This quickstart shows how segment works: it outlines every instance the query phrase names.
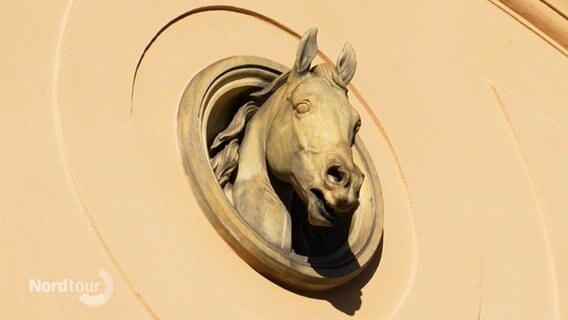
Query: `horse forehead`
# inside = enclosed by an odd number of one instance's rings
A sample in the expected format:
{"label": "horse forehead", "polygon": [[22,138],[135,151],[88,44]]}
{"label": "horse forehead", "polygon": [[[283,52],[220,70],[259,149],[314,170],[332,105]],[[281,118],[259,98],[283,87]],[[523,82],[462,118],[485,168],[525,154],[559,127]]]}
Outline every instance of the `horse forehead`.
{"label": "horse forehead", "polygon": [[315,76],[311,76],[297,85],[292,92],[292,99],[315,98],[322,98],[322,100],[336,100],[336,102],[340,102],[342,104],[346,104],[350,107],[345,91],[341,88],[329,83],[325,78]]}

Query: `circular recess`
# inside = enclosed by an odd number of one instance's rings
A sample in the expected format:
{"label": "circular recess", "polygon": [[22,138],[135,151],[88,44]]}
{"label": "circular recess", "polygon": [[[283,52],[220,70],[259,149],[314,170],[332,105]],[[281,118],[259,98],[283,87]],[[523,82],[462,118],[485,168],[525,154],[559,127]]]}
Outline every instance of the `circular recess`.
{"label": "circular recess", "polygon": [[273,246],[260,236],[240,215],[233,207],[218,183],[210,164],[209,146],[216,135],[229,123],[239,107],[245,102],[248,95],[265,87],[281,74],[287,71],[286,67],[269,60],[257,57],[238,56],[221,60],[207,67],[194,77],[185,90],[178,111],[178,136],[184,166],[191,185],[205,213],[218,232],[233,249],[248,263],[259,272],[274,281],[288,287],[304,290],[322,290],[337,286],[353,278],[365,268],[379,247],[382,235],[383,215],[383,202],[379,179],[372,161],[361,141],[358,137],[352,151],[354,160],[366,176],[360,192],[361,205],[353,215],[347,239],[340,247],[325,255],[309,256],[281,250]]}

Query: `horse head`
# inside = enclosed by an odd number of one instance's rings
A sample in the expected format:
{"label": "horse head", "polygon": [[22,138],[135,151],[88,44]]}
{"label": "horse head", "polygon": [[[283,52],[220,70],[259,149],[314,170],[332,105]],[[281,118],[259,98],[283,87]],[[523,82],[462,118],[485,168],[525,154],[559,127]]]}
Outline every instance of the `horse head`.
{"label": "horse head", "polygon": [[308,221],[311,225],[325,227],[333,226],[336,215],[354,211],[359,203],[359,193],[364,176],[353,160],[352,147],[361,122],[359,115],[348,101],[347,86],[354,74],[356,67],[355,53],[350,44],[346,43],[336,65],[328,64],[321,64],[311,68],[311,64],[317,53],[317,29],[312,28],[301,38],[294,65],[287,78],[274,95],[276,101],[270,102],[279,104],[267,132],[266,141],[266,159],[271,172],[279,179],[292,185],[294,190],[306,205],[308,210]]}

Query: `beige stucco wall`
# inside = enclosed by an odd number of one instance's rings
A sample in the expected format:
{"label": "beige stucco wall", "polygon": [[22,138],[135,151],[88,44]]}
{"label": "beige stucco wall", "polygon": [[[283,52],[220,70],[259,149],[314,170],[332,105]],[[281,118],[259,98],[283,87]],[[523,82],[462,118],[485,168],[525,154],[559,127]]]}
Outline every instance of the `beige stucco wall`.
{"label": "beige stucco wall", "polygon": [[[191,10],[218,3],[207,1],[67,1],[31,2],[1,1],[0,8],[0,281],[0,319],[182,319],[349,319],[554,319],[568,318],[568,143],[568,61],[563,53],[489,1],[430,1],[304,2],[229,1],[224,3],[233,7],[189,14]],[[201,211],[184,174],[176,139],[176,110],[183,90],[195,73],[216,60],[233,55],[259,55],[290,66],[298,40],[285,29],[298,33],[318,25],[320,52],[334,61],[345,40],[353,43],[359,62],[351,93],[352,102],[364,116],[361,135],[374,160],[381,179],[385,204],[383,255],[361,277],[344,287],[324,294],[299,294],[279,287],[255,272],[223,242]],[[84,306],[73,293],[29,293],[29,279],[58,280],[64,278],[96,280],[100,267],[110,272],[115,290],[109,302],[95,309]]]}

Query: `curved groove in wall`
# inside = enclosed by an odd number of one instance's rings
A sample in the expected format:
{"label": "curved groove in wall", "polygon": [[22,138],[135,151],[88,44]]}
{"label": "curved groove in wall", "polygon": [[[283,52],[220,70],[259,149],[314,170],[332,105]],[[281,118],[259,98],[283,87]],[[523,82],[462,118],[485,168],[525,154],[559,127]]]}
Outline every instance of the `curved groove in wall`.
{"label": "curved groove in wall", "polygon": [[543,237],[546,245],[546,253],[549,259],[551,283],[552,283],[553,297],[553,311],[554,319],[560,319],[558,296],[558,280],[556,268],[555,259],[551,245],[550,237],[548,232],[543,214],[542,205],[538,195],[538,192],[535,186],[535,181],[527,159],[526,153],[521,143],[518,135],[515,129],[499,92],[493,82],[488,81],[488,85],[502,116],[504,121],[517,149],[527,177],[534,200],[537,211],[538,219],[543,233]]}
{"label": "curved groove in wall", "polygon": [[57,153],[65,172],[73,197],[77,200],[77,204],[80,208],[83,215],[94,236],[101,246],[120,277],[134,297],[152,319],[160,319],[144,298],[137,290],[126,274],[125,270],[121,266],[111,252],[110,248],[100,232],[93,218],[88,211],[84,202],[73,172],[68,161],[68,152],[65,144],[61,119],[60,103],[58,90],[59,74],[61,67],[61,49],[65,32],[71,12],[73,6],[74,0],[70,0],[65,10],[56,43],[53,68],[51,82],[52,107],[53,121],[56,143]]}
{"label": "curved groove in wall", "polygon": [[[284,25],[273,19],[253,11],[246,9],[233,6],[219,5],[215,5],[211,6],[205,6],[188,11],[174,18],[164,25],[151,39],[144,49],[136,65],[133,77],[131,96],[131,103],[134,96],[134,91],[138,72],[142,62],[147,52],[160,35],[170,27],[179,21],[194,14],[211,11],[225,11],[243,14],[260,19],[273,25],[283,30],[298,39],[300,39],[300,35]],[[131,113],[133,112],[132,105],[131,107]]]}

